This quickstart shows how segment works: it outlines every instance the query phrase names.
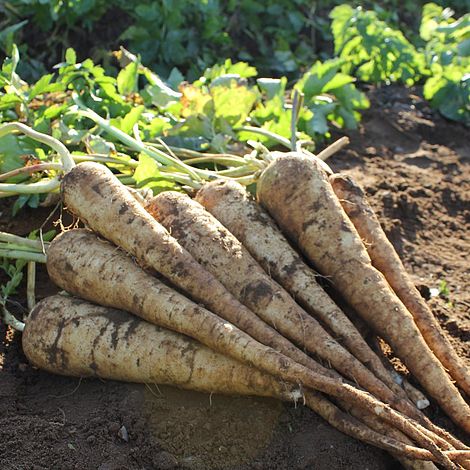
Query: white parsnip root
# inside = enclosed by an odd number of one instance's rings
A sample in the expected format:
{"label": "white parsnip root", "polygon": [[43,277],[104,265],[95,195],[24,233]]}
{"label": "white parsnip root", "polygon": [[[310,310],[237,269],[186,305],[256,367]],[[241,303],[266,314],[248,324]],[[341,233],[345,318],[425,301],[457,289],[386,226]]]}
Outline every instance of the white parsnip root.
{"label": "white parsnip root", "polygon": [[257,188],[258,198],[289,237],[300,246],[303,252],[322,274],[330,278],[334,286],[356,310],[390,345],[427,392],[437,401],[445,412],[465,431],[470,432],[470,408],[463,399],[440,363],[429,348],[415,324],[412,316],[390,287],[383,275],[374,267],[358,233],[342,208],[325,174],[315,162],[295,153],[276,160],[264,171]]}
{"label": "white parsnip root", "polygon": [[436,319],[428,306],[414,285],[393,246],[385,234],[376,215],[367,200],[363,190],[349,175],[335,174],[330,177],[331,184],[344,210],[363,240],[374,267],[381,272],[402,302],[413,316],[415,322],[428,345],[461,389],[470,397],[470,370],[463,363],[448,340],[444,335]]}
{"label": "white parsnip root", "polygon": [[[69,296],[57,295],[45,299],[38,303],[31,313],[23,337],[23,347],[26,355],[31,363],[53,373],[81,377],[93,377],[141,383],[155,383],[176,385],[182,388],[200,391],[230,394],[268,396],[287,401],[297,401],[300,395],[298,389],[259,371],[213,351],[190,338],[143,321],[125,312],[100,306]],[[396,454],[409,456],[400,458],[406,463],[410,457],[420,459],[430,459],[434,458],[429,452],[374,431],[343,412],[319,394],[307,391],[305,398],[306,404],[334,426],[348,434]],[[412,468],[434,468],[424,461],[423,465],[413,464]],[[452,459],[457,457],[449,452]]]}
{"label": "white parsnip root", "polygon": [[435,443],[438,436],[430,437],[429,432],[424,432],[416,424],[369,395],[348,384],[310,370],[274,350],[259,343],[242,331],[191,301],[140,269],[128,256],[108,243],[98,239],[91,232],[80,230],[71,230],[55,238],[48,250],[48,272],[52,279],[62,288],[85,299],[104,305],[129,311],[151,322],[195,338],[212,349],[258,368],[280,379],[325,393],[335,397],[354,401],[360,406],[401,430],[421,446],[431,451],[442,464],[448,467],[454,466]]}

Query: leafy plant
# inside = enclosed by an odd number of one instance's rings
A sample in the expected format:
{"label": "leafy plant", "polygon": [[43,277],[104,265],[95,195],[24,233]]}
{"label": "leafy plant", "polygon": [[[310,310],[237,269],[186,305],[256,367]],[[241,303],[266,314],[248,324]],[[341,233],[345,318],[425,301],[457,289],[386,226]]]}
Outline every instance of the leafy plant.
{"label": "leafy plant", "polygon": [[470,118],[469,72],[470,68],[470,14],[468,13],[458,19],[453,18],[454,12],[449,8],[444,8],[434,3],[424,4],[420,32],[420,36],[424,46],[418,49],[406,39],[402,32],[379,19],[379,14],[375,11],[366,11],[360,7],[354,8],[346,4],[334,8],[331,13],[335,50],[339,57],[344,59],[343,70],[366,82],[379,83],[401,82],[410,85],[426,80],[424,87],[424,97],[447,118],[469,124]]}
{"label": "leafy plant", "polygon": [[345,63],[345,59],[332,59],[322,63],[317,61],[308,72],[304,74],[295,87],[304,94],[305,103],[312,116],[308,119],[304,115],[305,131],[310,135],[328,135],[329,121],[335,122],[338,126],[352,129],[356,127],[360,117],[360,111],[369,107],[369,102],[363,93],[354,86],[355,78],[340,71]]}
{"label": "leafy plant", "polygon": [[450,9],[441,7],[433,3],[424,5],[420,33],[421,37],[426,43],[424,51],[428,66],[431,71],[431,76],[426,82],[424,88],[424,97],[446,117],[470,125],[470,12],[458,19],[453,18],[454,12]]}
{"label": "leafy plant", "polygon": [[[70,148],[75,159],[88,158],[105,163],[129,184],[156,192],[189,182],[173,168],[164,170],[153,153],[144,151],[148,147],[203,161],[204,168],[215,169],[214,162],[204,157],[205,153],[220,154],[226,163],[240,165],[239,154],[250,153],[249,140],[258,141],[270,149],[280,145],[291,148],[291,141],[298,139],[313,149],[316,141],[329,136],[329,126],[354,127],[360,117],[359,111],[368,106],[368,100],[354,87],[354,78],[339,71],[344,61],[336,60],[316,63],[295,86],[295,93],[302,92],[306,99],[298,108],[298,125],[294,140],[292,136],[292,89],[286,91],[287,79],[257,78],[257,69],[244,62],[227,60],[208,69],[192,84],[175,71],[167,83],[157,74],[142,64],[141,58],[123,49],[116,55],[123,67],[115,76],[111,75],[90,59],[78,63],[75,51],[67,49],[65,61],[55,66],[55,73],[45,74],[35,83],[30,84],[20,78],[16,71],[19,63],[18,49],[14,48],[14,54],[4,62],[0,78],[0,120],[4,122],[22,120],[37,130],[54,136]],[[0,173],[13,172],[7,182],[33,182],[57,175],[57,166],[44,170],[28,171],[29,161],[40,168],[43,163],[60,163],[50,149],[24,136],[10,134],[0,137]],[[36,208],[43,196],[24,194],[19,196],[14,207],[16,211],[26,204]],[[77,108],[77,103],[89,111],[83,113]]]}
{"label": "leafy plant", "polygon": [[352,8],[348,3],[334,8],[330,14],[336,55],[345,60],[344,70],[356,76],[362,81],[375,83],[386,82],[400,82],[411,85],[420,80],[425,71],[424,66],[424,57],[405,37],[402,32],[389,26],[386,22],[379,20],[377,12],[365,10],[361,7]]}
{"label": "leafy plant", "polygon": [[[3,306],[8,297],[9,297],[17,292],[17,288],[20,286],[24,273],[24,269],[28,262],[19,258],[14,260],[6,258],[0,258],[0,269],[3,270],[9,279],[6,283],[0,286],[0,304]],[[54,229],[43,234],[42,240],[46,242],[52,240],[56,233]],[[7,243],[1,242],[2,249],[15,249],[16,247],[14,243]],[[38,231],[34,231],[29,234],[28,239],[34,240],[38,240]]]}
{"label": "leafy plant", "polygon": [[447,118],[453,120],[462,122],[470,127],[470,73],[463,71],[461,67],[452,64],[444,67],[437,65],[433,67],[435,75],[427,80],[424,86],[424,97],[429,100],[432,106],[437,109]]}

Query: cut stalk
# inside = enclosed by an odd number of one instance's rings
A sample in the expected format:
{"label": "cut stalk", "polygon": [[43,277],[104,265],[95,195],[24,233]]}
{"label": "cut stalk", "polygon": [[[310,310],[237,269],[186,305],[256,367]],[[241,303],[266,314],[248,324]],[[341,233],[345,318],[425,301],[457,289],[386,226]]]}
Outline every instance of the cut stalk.
{"label": "cut stalk", "polygon": [[14,244],[19,246],[31,248],[31,249],[43,251],[44,246],[48,247],[49,243],[47,242],[42,242],[39,240],[33,240],[8,233],[4,232],[0,232],[0,241]]}
{"label": "cut stalk", "polygon": [[242,157],[231,156],[217,157],[206,155],[208,156],[203,156],[192,158],[185,160],[186,164],[190,165],[202,163],[213,163],[220,164],[226,166],[231,166],[229,165],[238,166],[242,166],[246,165],[246,160]]}
{"label": "cut stalk", "polygon": [[35,140],[48,146],[57,152],[61,160],[63,171],[67,172],[75,166],[75,164],[67,148],[58,140],[48,135],[38,132],[23,124],[18,122],[12,122],[0,126],[0,137],[1,137],[14,132],[20,132]]}
{"label": "cut stalk", "polygon": [[40,181],[35,183],[25,184],[0,183],[0,191],[8,194],[8,196],[23,194],[40,194],[53,192],[59,189],[60,185],[60,182],[58,178],[52,178],[52,179]]}
{"label": "cut stalk", "polygon": [[62,165],[57,163],[44,163],[22,167],[2,174],[0,176],[0,181],[4,181],[10,178],[20,175],[25,174],[29,174],[42,171],[53,170],[62,170]]}
{"label": "cut stalk", "polygon": [[36,263],[33,261],[29,261],[27,267],[27,294],[26,292],[28,311],[31,311],[34,307],[36,303],[35,296],[36,269]]}
{"label": "cut stalk", "polygon": [[198,173],[198,172],[178,159],[172,157],[160,150],[154,147],[150,147],[132,137],[114,126],[111,125],[109,121],[103,118],[95,112],[81,103],[77,95],[74,95],[74,101],[80,109],[79,114],[92,120],[108,133],[130,148],[135,151],[144,153],[146,154],[161,164],[167,166],[172,166],[186,173],[197,181],[202,180]]}
{"label": "cut stalk", "polygon": [[330,157],[344,147],[349,144],[349,138],[345,136],[341,138],[334,142],[322,151],[316,155],[317,158],[323,161],[324,161]]}
{"label": "cut stalk", "polygon": [[117,164],[126,166],[130,168],[137,168],[139,162],[133,159],[127,160],[117,158],[109,157],[103,154],[97,154],[77,155],[73,154],[72,157],[76,163],[84,162],[89,161],[103,163],[108,164]]}
{"label": "cut stalk", "polygon": [[46,263],[46,257],[43,253],[31,252],[20,250],[16,250],[0,249],[0,257],[11,259],[18,259],[30,262],[30,261],[42,263]]}
{"label": "cut stalk", "polygon": [[5,324],[8,325],[14,329],[21,332],[24,330],[25,324],[12,315],[5,306],[4,303],[3,298],[0,302],[0,308],[2,312],[2,318]]}
{"label": "cut stalk", "polygon": [[237,131],[243,131],[258,134],[271,139],[282,145],[290,150],[291,148],[291,144],[290,140],[278,134],[274,133],[262,128],[253,126],[241,126],[233,130]]}

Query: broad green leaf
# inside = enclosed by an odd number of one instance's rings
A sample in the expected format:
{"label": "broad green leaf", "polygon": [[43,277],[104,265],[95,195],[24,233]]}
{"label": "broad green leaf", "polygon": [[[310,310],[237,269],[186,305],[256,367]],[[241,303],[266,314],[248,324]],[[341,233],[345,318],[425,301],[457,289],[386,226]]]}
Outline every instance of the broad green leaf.
{"label": "broad green leaf", "polygon": [[63,90],[63,85],[60,83],[51,83],[53,78],[53,74],[48,74],[41,77],[31,88],[27,97],[31,100],[37,96],[46,93],[61,91]]}
{"label": "broad green leaf", "polygon": [[250,119],[258,125],[260,125],[267,121],[269,121],[278,118],[283,115],[286,111],[283,95],[275,95],[273,98],[262,102],[259,102],[254,110],[250,114]]}
{"label": "broad green leaf", "polygon": [[423,91],[425,98],[429,100],[432,106],[440,111],[446,118],[462,122],[470,127],[470,74],[465,74],[462,70],[455,66],[441,68],[441,73],[437,74],[426,81]]}
{"label": "broad green leaf", "polygon": [[210,87],[218,87],[216,86],[229,87],[232,83],[233,82],[239,84],[243,84],[243,80],[241,78],[238,74],[225,74],[217,77],[211,82]]}
{"label": "broad green leaf", "polygon": [[101,154],[108,156],[115,156],[116,152],[116,149],[113,143],[107,141],[99,135],[94,135],[88,134],[84,140],[88,153]]}
{"label": "broad green leaf", "polygon": [[304,93],[306,102],[316,96],[322,93],[327,85],[335,76],[343,64],[344,60],[333,59],[322,63],[318,60],[311,68],[299,81],[295,87]]}
{"label": "broad green leaf", "polygon": [[443,8],[435,3],[428,3],[423,6],[422,17],[420,28],[419,32],[422,39],[426,41],[429,41],[439,24],[443,19],[442,16]]}
{"label": "broad green leaf", "polygon": [[47,119],[54,119],[61,115],[61,114],[66,112],[66,111],[69,107],[67,103],[63,103],[65,104],[54,104],[46,109],[45,108],[43,116]]}
{"label": "broad green leaf", "polygon": [[172,104],[178,102],[180,96],[175,96],[174,91],[168,92],[169,88],[156,85],[147,85],[141,94],[144,100],[148,101],[155,106],[162,109],[165,109]]}
{"label": "broad green leaf", "polygon": [[277,95],[282,96],[285,92],[287,81],[287,77],[282,77],[281,79],[269,78],[261,78],[257,79],[257,83],[260,90],[266,94],[266,99],[269,100],[273,99]]}
{"label": "broad green leaf", "polygon": [[0,32],[0,44],[5,52],[9,53],[12,48],[14,39],[15,33],[24,27],[28,22],[28,20],[24,20],[19,22],[3,28]]}
{"label": "broad green leaf", "polygon": [[[288,110],[277,118],[271,120],[265,121],[261,127],[266,130],[279,135],[288,139],[291,137],[291,121],[292,111]],[[248,131],[239,131],[237,134],[239,140],[243,141],[252,140],[260,142],[269,148],[278,146],[279,144],[276,140],[269,137]]]}
{"label": "broad green leaf", "polygon": [[317,134],[322,135],[327,134],[329,129],[329,123],[327,117],[329,114],[333,112],[337,105],[332,101],[318,101],[309,108],[312,113],[311,119],[306,122],[306,130],[309,135],[314,139]]}
{"label": "broad green leaf", "polygon": [[65,55],[65,59],[68,64],[72,65],[76,64],[77,59],[75,50],[72,48],[68,48],[66,51]]}
{"label": "broad green leaf", "polygon": [[180,84],[184,81],[184,77],[177,67],[173,67],[169,76],[168,77],[167,82],[169,86],[173,89],[177,89]]}
{"label": "broad green leaf", "polygon": [[169,136],[173,136],[177,135],[183,137],[191,137],[203,138],[209,140],[213,139],[214,131],[212,121],[208,115],[202,113],[189,116],[184,120],[165,132]]}
{"label": "broad green leaf", "polygon": [[120,71],[117,77],[117,86],[119,93],[126,96],[130,94],[138,91],[139,62],[131,62],[124,68]]}
{"label": "broad green leaf", "polygon": [[215,113],[215,117],[224,119],[230,126],[235,126],[243,122],[247,117],[258,98],[258,95],[256,91],[245,86],[241,86],[233,82],[230,87],[218,86],[212,87],[210,92],[213,99]]}
{"label": "broad green leaf", "polygon": [[22,103],[23,101],[20,97],[14,94],[10,94],[6,93],[8,94],[0,95],[0,110],[15,108],[18,103]]}
{"label": "broad green leaf", "polygon": [[149,156],[141,153],[139,156],[139,163],[135,171],[133,176],[137,184],[140,184],[146,180],[153,177],[160,176],[162,175],[159,169],[159,164],[153,159]]}
{"label": "broad green leaf", "polygon": [[[0,138],[0,172],[5,173],[23,166],[25,161],[20,157],[35,154],[35,144],[30,140],[17,135],[9,134]],[[22,180],[25,177],[19,177],[11,181],[13,182]]]}
{"label": "broad green leaf", "polygon": [[144,106],[138,106],[131,109],[124,117],[120,117],[111,119],[111,124],[117,127],[124,132],[128,134],[131,134],[134,126],[139,120],[143,111],[145,110]]}
{"label": "broad green leaf", "polygon": [[168,180],[160,170],[157,162],[150,157],[144,154],[140,154],[138,167],[136,169],[133,176],[137,184],[137,188],[144,188],[151,189],[154,195],[166,190],[173,190],[177,188],[174,182]]}
{"label": "broad green leaf", "polygon": [[469,57],[470,55],[470,38],[463,40],[462,42],[457,45],[457,50],[459,55],[463,57]]}
{"label": "broad green leaf", "polygon": [[205,138],[200,135],[192,136],[172,135],[168,135],[162,138],[162,139],[167,145],[201,152],[207,150],[209,146],[209,139]]}
{"label": "broad green leaf", "polygon": [[231,59],[226,59],[223,64],[217,64],[205,70],[203,77],[205,80],[210,82],[221,76],[233,74],[238,76],[241,78],[249,78],[257,76],[257,71],[255,67],[249,66],[249,64],[245,62],[240,62],[233,64]]}
{"label": "broad green leaf", "polygon": [[355,82],[356,80],[355,78],[347,74],[342,73],[338,72],[324,87],[322,91],[325,92],[329,92],[336,89]]}
{"label": "broad green leaf", "polygon": [[191,85],[186,85],[180,88],[182,92],[181,103],[183,107],[181,114],[184,117],[188,117],[192,115],[203,114],[207,116],[211,121],[214,115],[214,103],[211,95],[202,89]]}
{"label": "broad green leaf", "polygon": [[172,127],[168,119],[162,116],[154,117],[146,127],[145,125],[145,131],[148,135],[147,139],[154,139],[155,137],[162,136],[166,130]]}
{"label": "broad green leaf", "polygon": [[150,70],[144,67],[143,73],[150,85],[157,87],[161,90],[161,92],[169,97],[171,97],[175,100],[181,97],[181,93],[174,90],[166,84],[164,82],[159,76]]}

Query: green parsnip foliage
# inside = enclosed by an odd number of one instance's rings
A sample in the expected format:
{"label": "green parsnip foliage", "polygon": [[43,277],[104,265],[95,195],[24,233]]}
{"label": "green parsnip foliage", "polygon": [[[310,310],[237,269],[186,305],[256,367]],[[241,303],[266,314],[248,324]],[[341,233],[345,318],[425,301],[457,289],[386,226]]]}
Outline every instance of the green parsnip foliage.
{"label": "green parsnip foliage", "polygon": [[[340,0],[242,0],[167,0],[161,1],[143,0],[6,0],[0,3],[0,48],[9,54],[13,43],[21,44],[21,51],[26,60],[22,65],[22,72],[28,70],[27,78],[36,78],[53,64],[61,60],[67,47],[77,47],[81,57],[106,58],[108,50],[115,49],[122,44],[142,57],[143,62],[166,77],[177,66],[189,80],[193,80],[200,76],[203,70],[226,57],[255,64],[261,74],[277,77],[288,74],[292,79],[302,68],[310,66],[316,59],[326,59],[330,47],[324,47],[331,39],[327,14],[331,8],[344,2]],[[424,2],[407,0],[367,0],[359,3],[364,7],[380,12],[380,19],[414,28]],[[438,0],[439,4],[463,11],[469,10],[469,0]]]}
{"label": "green parsnip foliage", "polygon": [[[0,269],[6,274],[9,279],[6,283],[0,286],[0,303],[2,306],[9,297],[17,292],[17,289],[20,285],[24,275],[24,269],[27,263],[28,262],[21,259],[13,260],[4,258],[0,258]],[[45,242],[52,240],[56,233],[54,229],[43,234],[42,239]],[[34,240],[37,240],[39,236],[38,231],[32,231],[27,238]],[[14,244],[2,244],[4,248],[16,249]]]}
{"label": "green parsnip foliage", "polygon": [[345,60],[344,70],[356,76],[362,81],[375,83],[384,82],[401,82],[411,86],[419,80],[424,72],[424,58],[405,37],[402,32],[389,26],[386,22],[380,20],[375,11],[367,11],[360,7],[354,8],[349,5],[345,4],[333,9],[330,14],[336,54]]}
{"label": "green parsnip foliage", "polygon": [[334,8],[331,14],[335,51],[344,61],[343,70],[366,82],[379,83],[399,82],[409,85],[424,82],[424,97],[447,118],[465,123],[470,125],[470,12],[455,20],[453,10],[432,3],[424,5],[420,30],[420,36],[424,45],[417,48],[406,39],[402,32],[389,26],[386,22],[380,20],[376,11],[365,11],[360,7],[354,8],[346,4]]}
{"label": "green parsnip foliage", "polygon": [[322,63],[317,61],[307,73],[303,75],[295,87],[304,94],[306,107],[311,111],[311,118],[306,121],[306,132],[311,135],[322,135],[328,132],[328,121],[335,121],[340,127],[355,128],[360,118],[359,110],[367,109],[370,105],[364,94],[357,90],[354,84],[355,80],[352,76],[340,71],[346,61],[341,59],[333,59]]}
{"label": "green parsnip foliage", "polygon": [[463,122],[470,126],[470,12],[456,20],[453,16],[454,12],[448,8],[444,9],[433,3],[424,6],[420,32],[420,36],[426,43],[424,51],[431,76],[426,82],[424,88],[424,97],[430,101],[432,106],[438,109],[446,117],[450,119]]}
{"label": "green parsnip foliage", "polygon": [[[124,50],[117,55],[123,67],[116,76],[109,75],[90,59],[78,63],[74,50],[67,50],[65,61],[55,67],[55,73],[43,75],[34,85],[23,81],[16,72],[19,61],[18,51],[15,47],[13,57],[6,60],[0,74],[0,122],[21,120],[39,131],[51,134],[68,146],[76,157],[92,155],[112,168],[130,184],[155,191],[176,187],[182,181],[176,168],[164,168],[151,156],[141,153],[116,135],[96,126],[95,122],[77,112],[74,96],[79,97],[81,103],[104,118],[116,129],[167,152],[175,152],[185,157],[194,156],[202,157],[207,153],[244,155],[252,150],[245,142],[252,140],[260,142],[269,148],[279,145],[280,138],[291,139],[291,91],[286,90],[287,79],[256,78],[257,70],[246,63],[227,60],[206,70],[200,78],[192,83],[184,81],[182,76],[173,73],[169,80],[173,87],[141,63],[140,58]],[[306,142],[312,150],[316,141],[328,136],[330,126],[355,127],[360,117],[359,110],[369,106],[366,97],[355,88],[353,77],[339,71],[344,61],[332,60],[324,63],[318,62],[294,85],[307,98],[299,111],[297,139]],[[33,163],[57,160],[48,149],[21,135],[7,135],[0,138],[0,169],[1,173],[25,166],[25,155],[30,155]],[[56,174],[51,170],[16,176],[18,180],[32,181]],[[19,197],[20,204],[35,206],[40,202],[39,197],[23,195]],[[205,163],[205,168],[214,168],[214,163]],[[192,155],[192,151],[203,152]]]}
{"label": "green parsnip foliage", "polygon": [[[64,142],[78,156],[91,155],[102,160],[130,184],[153,189],[175,187],[184,180],[175,168],[164,169],[150,154],[142,154],[115,133],[110,133],[77,111],[74,96],[79,97],[81,103],[104,118],[117,130],[162,150],[189,157],[200,157],[207,153],[242,155],[251,151],[251,139],[269,148],[294,145],[295,141],[314,149],[316,142],[329,136],[331,126],[354,128],[360,118],[360,111],[369,107],[367,97],[355,87],[355,79],[376,83],[401,82],[407,84],[424,83],[424,96],[447,118],[470,124],[469,72],[470,36],[470,13],[456,20],[451,10],[432,3],[425,5],[420,29],[421,43],[415,47],[399,30],[388,25],[382,18],[392,18],[379,9],[372,11],[341,4],[332,11],[332,29],[338,58],[316,62],[288,88],[288,78],[259,78],[257,69],[245,62],[233,62],[228,59],[207,69],[194,81],[189,81],[174,67],[166,80],[142,63],[142,58],[123,49],[115,54],[122,68],[114,74],[89,59],[79,62],[73,49],[67,49],[64,61],[56,66],[54,72],[42,75],[36,82],[28,83],[19,76],[21,66],[18,48],[13,44],[0,72],[0,122],[19,120]],[[4,173],[27,165],[56,160],[48,149],[24,136],[8,135],[0,138],[0,172]],[[45,12],[58,22],[63,9],[74,10],[68,20],[71,24],[80,21],[78,14],[89,14],[93,23],[104,7],[100,0],[84,2],[17,0],[16,5],[29,6],[37,14]],[[190,8],[199,8],[201,15],[194,22],[212,17],[220,6],[218,2],[189,2],[188,11],[171,9],[179,2],[165,2],[160,6],[153,2],[142,1],[134,13],[150,20],[161,7],[170,20],[182,25]],[[6,182],[31,182],[55,176],[55,171],[50,169],[35,173],[21,172]],[[297,133],[292,139],[292,111],[294,90],[303,96],[303,103],[297,111]],[[289,2],[304,6],[302,1],[287,0],[266,6],[266,16],[283,13]],[[16,210],[26,203],[36,208],[41,197],[24,195],[18,198]],[[229,9],[248,9],[253,15],[259,11],[259,4],[249,5],[243,1],[238,7],[230,2]],[[220,29],[211,19],[206,25],[209,36]],[[214,163],[196,161],[196,167],[215,168]],[[297,14],[287,15],[290,22],[300,21]],[[290,69],[288,56],[282,60],[286,69]],[[175,32],[164,28],[163,35]]]}

